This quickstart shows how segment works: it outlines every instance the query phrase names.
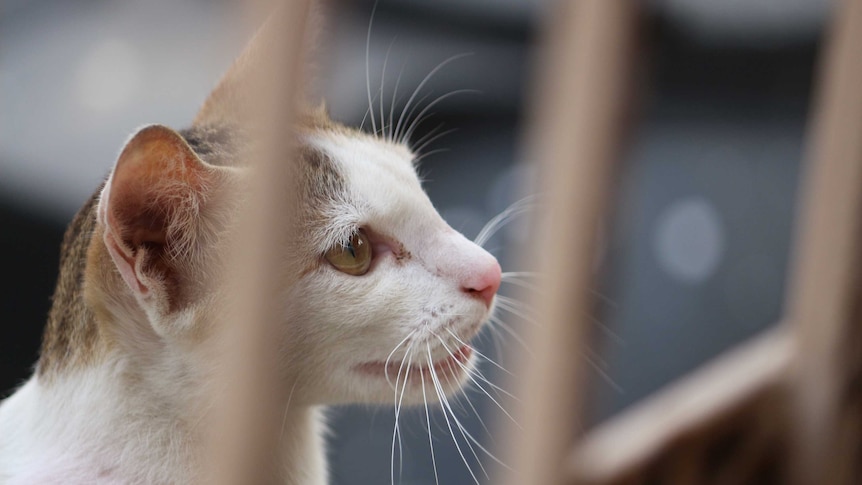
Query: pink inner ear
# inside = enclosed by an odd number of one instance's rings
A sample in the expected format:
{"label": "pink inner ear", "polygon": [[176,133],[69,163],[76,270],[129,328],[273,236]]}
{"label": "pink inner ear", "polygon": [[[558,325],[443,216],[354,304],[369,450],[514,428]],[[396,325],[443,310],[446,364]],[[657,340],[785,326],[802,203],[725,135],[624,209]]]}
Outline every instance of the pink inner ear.
{"label": "pink inner ear", "polygon": [[[178,133],[163,126],[154,125],[141,130],[133,137],[122,151],[103,198],[104,207],[100,208],[102,221],[105,225],[104,242],[114,262],[123,278],[132,290],[141,295],[147,295],[150,289],[145,283],[150,275],[140,274],[146,265],[149,271],[156,271],[142,257],[152,258],[157,256],[155,252],[169,243],[167,236],[171,220],[177,217],[187,217],[178,213],[189,209],[182,203],[202,190],[207,169]],[[163,275],[151,275],[161,280]]]}
{"label": "pink inner ear", "polygon": [[133,291],[142,296],[147,296],[150,290],[141,282],[136,273],[135,266],[135,258],[123,244],[117,241],[110,227],[106,227],[104,237],[104,241],[111,257],[125,282]]}

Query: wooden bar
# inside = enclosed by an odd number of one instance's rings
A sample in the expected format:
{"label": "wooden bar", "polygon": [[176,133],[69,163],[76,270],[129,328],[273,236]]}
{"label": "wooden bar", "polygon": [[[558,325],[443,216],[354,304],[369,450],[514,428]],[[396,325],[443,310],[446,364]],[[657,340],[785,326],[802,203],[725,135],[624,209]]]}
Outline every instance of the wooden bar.
{"label": "wooden bar", "polygon": [[220,114],[211,114],[207,109],[229,107],[246,128],[254,124],[259,148],[255,154],[240,221],[232,240],[234,245],[227,275],[232,300],[224,316],[227,320],[223,335],[225,367],[221,378],[228,395],[217,395],[217,412],[213,413],[213,424],[217,429],[212,452],[215,466],[211,483],[229,485],[271,482],[279,446],[281,417],[287,392],[277,373],[278,349],[273,338],[272,324],[282,321],[280,300],[284,286],[291,283],[280,269],[291,264],[285,259],[284,236],[293,220],[294,210],[289,195],[297,192],[292,189],[294,164],[289,163],[294,147],[289,133],[302,86],[303,40],[311,0],[268,1],[259,0],[247,2],[248,16],[254,19],[267,18],[267,24],[262,27],[240,60],[221,82],[213,97],[228,95],[239,99],[228,101],[220,98],[210,106],[205,105],[196,121]]}
{"label": "wooden bar", "polygon": [[862,157],[862,2],[851,0],[838,3],[821,76],[804,190],[805,196],[801,224],[798,229],[794,277],[787,300],[788,316],[795,325],[798,349],[795,365],[795,412],[793,422],[797,424],[793,463],[798,466],[794,474],[798,483],[824,483],[846,485],[862,483],[862,306],[862,287]]}
{"label": "wooden bar", "polygon": [[783,473],[773,459],[781,453],[781,444],[788,436],[783,430],[786,425],[787,372],[793,355],[793,338],[786,325],[780,326],[734,349],[593,430],[573,452],[567,465],[572,482],[581,485],[626,485],[636,483],[661,483],[666,485],[712,483],[744,484],[759,483],[754,477],[779,476]]}
{"label": "wooden bar", "polygon": [[592,432],[570,457],[569,468],[573,482],[581,485],[688,484],[777,484],[781,483],[847,485],[862,483],[862,296],[862,258],[862,89],[862,56],[862,2],[848,1],[839,6],[820,88],[808,167],[803,186],[802,222],[798,227],[793,279],[788,297],[786,324],[755,341],[733,351]]}
{"label": "wooden bar", "polygon": [[579,352],[590,324],[593,280],[597,230],[604,214],[614,166],[620,151],[620,141],[628,93],[636,2],[599,0],[586,0],[577,2],[560,2],[552,20],[549,50],[545,54],[537,98],[538,108],[530,135],[529,160],[539,163],[543,183],[540,190],[545,198],[535,248],[529,259],[538,263],[547,284],[533,303],[539,312],[538,324],[527,339],[535,358],[525,357],[520,367],[523,380],[516,384],[516,394],[522,399],[523,407],[518,419],[522,429],[511,427],[508,434],[506,460],[513,468],[501,481],[512,485],[562,483],[564,458],[568,453],[580,425],[584,391],[583,364]]}

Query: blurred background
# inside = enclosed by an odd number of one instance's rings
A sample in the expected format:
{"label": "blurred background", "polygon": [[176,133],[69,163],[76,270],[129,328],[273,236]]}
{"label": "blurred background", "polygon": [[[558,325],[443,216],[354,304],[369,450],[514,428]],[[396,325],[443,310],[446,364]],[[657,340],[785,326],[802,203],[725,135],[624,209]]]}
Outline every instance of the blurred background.
{"label": "blurred background", "polygon": [[[828,0],[664,0],[646,3],[638,108],[612,216],[605,222],[596,291],[602,304],[595,314],[597,343],[579,351],[595,372],[591,425],[606,419],[740,341],[774,324],[780,317],[804,134],[821,34],[828,19]],[[4,396],[27,377],[35,360],[57,270],[59,245],[66,222],[108,173],[125,139],[140,125],[156,122],[179,128],[187,126],[207,94],[254,30],[236,2],[204,0],[5,0],[0,11],[0,303],[0,391]],[[488,220],[514,202],[541,189],[529,187],[533,168],[520,155],[535,55],[551,2],[540,0],[380,0],[368,42],[370,88],[377,110],[381,90],[387,116],[392,100],[396,116],[428,73],[452,56],[469,53],[446,64],[418,92],[418,111],[439,96],[463,89],[435,105],[412,139],[455,130],[427,146],[420,170],[434,204],[454,227],[473,238]],[[325,36],[332,44],[321,84],[333,117],[357,126],[366,114],[366,39],[374,1],[354,1],[339,7]],[[393,420],[392,408],[346,408],[332,409],[331,458],[334,484],[388,484]],[[405,448],[399,484],[434,484],[423,411],[401,417]],[[486,329],[478,348],[508,367],[511,353],[524,351],[517,337],[528,324],[529,308],[498,309],[497,338]],[[490,449],[496,448],[492,432],[504,419],[493,401],[475,386],[453,408],[461,422]],[[504,271],[529,271],[530,264],[515,255],[530,244],[529,213],[500,230],[485,246],[500,258]],[[441,484],[473,483],[439,411],[430,417]],[[482,483],[487,480],[459,434],[470,467]],[[486,364],[481,369],[493,382],[502,382],[495,368]],[[503,293],[522,300],[526,295],[504,287]],[[477,449],[485,468],[494,462]]]}

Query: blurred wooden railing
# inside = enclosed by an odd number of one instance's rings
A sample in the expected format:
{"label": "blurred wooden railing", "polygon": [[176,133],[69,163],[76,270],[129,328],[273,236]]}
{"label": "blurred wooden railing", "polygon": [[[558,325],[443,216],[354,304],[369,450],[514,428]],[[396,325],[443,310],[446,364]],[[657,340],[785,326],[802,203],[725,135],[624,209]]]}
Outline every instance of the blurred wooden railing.
{"label": "blurred wooden railing", "polygon": [[559,3],[545,65],[532,151],[545,173],[551,206],[533,255],[543,261],[548,284],[536,302],[542,325],[533,328],[533,359],[524,361],[527,371],[519,389],[525,408],[521,430],[509,430],[509,457],[517,472],[502,472],[503,483],[607,485],[662,484],[800,484],[857,485],[862,483],[862,290],[860,270],[862,242],[862,1],[835,2],[834,24],[829,29],[810,139],[795,246],[794,270],[787,299],[785,320],[776,329],[743,345],[582,437],[576,434],[587,392],[577,350],[586,336],[592,302],[588,293],[577,289],[589,286],[597,220],[603,217],[614,165],[623,145],[622,114],[626,113],[627,83],[631,78],[638,2],[619,0],[583,0]]}
{"label": "blurred wooden railing", "polygon": [[[547,275],[547,284],[536,303],[542,317],[530,340],[535,358],[524,361],[524,379],[518,386],[524,406],[520,429],[508,430],[509,459],[514,471],[500,471],[499,482],[515,484],[758,484],[781,483],[853,485],[862,483],[862,322],[858,256],[862,253],[862,2],[851,0],[837,3],[813,128],[796,247],[795,268],[784,321],[777,329],[744,345],[586,435],[578,436],[585,394],[583,365],[576,350],[586,338],[592,302],[585,289],[591,282],[598,222],[604,215],[620,150],[632,85],[639,2],[624,0],[560,1],[549,36],[531,136],[532,154],[542,167],[548,201],[534,255]],[[248,282],[267,281],[266,262],[276,249],[267,242],[264,216],[251,220],[248,239],[262,244],[259,252],[248,248],[237,256],[250,269],[242,275]],[[268,181],[281,178],[265,176],[280,169],[272,164],[261,168],[259,200],[250,204],[266,214],[284,204]],[[263,327],[270,309],[264,292],[249,282],[240,308],[249,309]],[[285,50],[289,61],[274,72],[289,86],[297,86],[298,35],[288,35]],[[235,382],[252,382],[261,390],[258,368],[239,365]],[[230,461],[235,470],[224,483],[253,483],[232,477],[255,475],[242,461]],[[233,417],[253,430],[261,427],[248,421],[249,414],[237,411]],[[277,97],[289,114],[291,92]],[[293,7],[305,12],[309,1],[294,0]],[[254,350],[259,334],[253,334],[246,348]],[[259,406],[247,398],[237,408]],[[254,456],[246,451],[244,458],[254,464]],[[236,363],[254,362],[239,355]],[[276,142],[273,149],[290,151]]]}

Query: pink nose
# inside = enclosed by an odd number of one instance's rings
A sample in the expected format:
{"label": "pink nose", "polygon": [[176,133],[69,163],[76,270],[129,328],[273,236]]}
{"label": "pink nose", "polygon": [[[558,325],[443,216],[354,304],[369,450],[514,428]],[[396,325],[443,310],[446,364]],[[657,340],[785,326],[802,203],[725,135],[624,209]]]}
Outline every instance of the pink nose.
{"label": "pink nose", "polygon": [[462,288],[467,293],[480,298],[485,302],[486,306],[490,307],[493,299],[501,283],[501,268],[496,259],[490,258],[489,262],[478,267],[469,277]]}

